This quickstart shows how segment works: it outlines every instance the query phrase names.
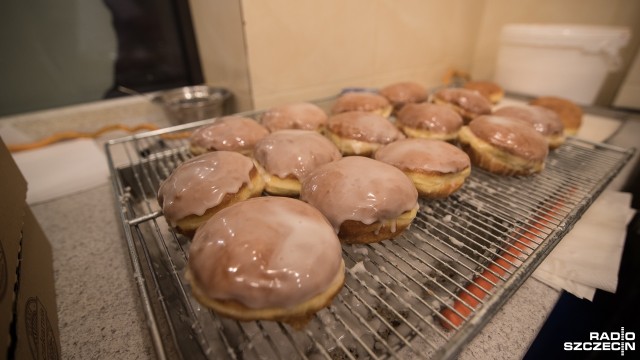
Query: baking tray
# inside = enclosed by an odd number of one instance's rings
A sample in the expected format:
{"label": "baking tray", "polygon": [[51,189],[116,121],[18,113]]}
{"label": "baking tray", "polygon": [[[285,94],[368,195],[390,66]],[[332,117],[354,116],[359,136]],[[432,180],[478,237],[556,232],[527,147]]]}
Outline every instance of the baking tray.
{"label": "baking tray", "polygon": [[[136,283],[158,358],[209,359],[322,359],[401,358],[413,355],[428,358],[454,358],[495,314],[570,229],[632,156],[635,151],[569,137],[564,145],[551,152],[543,173],[525,177],[506,177],[494,175],[474,167],[464,186],[446,200],[420,200],[420,211],[410,228],[394,240],[368,245],[343,245],[343,253],[347,269],[345,286],[329,307],[319,312],[304,330],[297,331],[282,323],[265,321],[239,322],[218,316],[195,301],[184,278],[190,240],[169,229],[156,200],[158,186],[176,166],[191,157],[183,133],[215,121],[211,119],[109,141],[105,146],[112,177],[117,210],[121,221]],[[328,110],[335,97],[314,102]],[[256,118],[261,111],[240,114]]]}

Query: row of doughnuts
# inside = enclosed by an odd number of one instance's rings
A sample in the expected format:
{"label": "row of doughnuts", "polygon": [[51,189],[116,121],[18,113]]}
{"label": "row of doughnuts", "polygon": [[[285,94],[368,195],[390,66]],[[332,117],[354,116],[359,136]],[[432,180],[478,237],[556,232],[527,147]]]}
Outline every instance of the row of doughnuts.
{"label": "row of doughnuts", "polygon": [[[368,161],[362,157],[373,157],[377,162],[367,163],[367,167],[374,168],[383,165],[381,169],[360,170],[345,177],[349,179],[361,174],[367,175],[354,184],[370,192],[374,179],[389,171],[395,171],[397,180],[393,183],[387,181],[387,187],[406,180],[402,172],[413,182],[412,192],[428,198],[443,198],[460,188],[470,173],[469,157],[455,146],[440,140],[407,138],[393,123],[378,113],[375,107],[360,107],[353,111],[338,112],[322,122],[313,104],[299,103],[276,107],[267,110],[257,122],[251,119],[236,117],[225,117],[194,132],[191,138],[191,151],[198,155],[206,142],[213,145],[208,150],[232,149],[218,144],[236,145],[236,151],[245,152],[253,143],[253,160],[258,171],[263,177],[265,191],[270,194],[284,196],[299,196],[309,203],[315,198],[303,192],[302,179],[311,175],[316,168],[339,160],[344,156],[359,156],[358,160],[347,160],[351,167],[356,168],[355,163]],[[387,233],[379,231],[387,221],[395,222],[400,215],[414,214],[415,200],[410,208],[405,207],[383,217],[357,221],[369,225],[369,232],[375,232],[376,236],[367,236],[368,241],[379,241],[395,235],[406,226],[389,225],[394,231]],[[334,214],[336,207],[322,210],[333,224],[341,239],[346,242],[360,242],[340,228],[345,214]],[[368,101],[353,101],[377,95],[369,93],[348,93],[337,100],[333,109],[344,109],[345,104],[341,99],[347,99],[350,105],[368,103]],[[383,206],[360,205],[367,200],[364,193],[361,200],[345,196],[340,197],[341,201],[348,201],[352,206],[378,208]],[[327,186],[327,190],[335,191],[336,187],[351,185],[350,183]],[[270,133],[265,129],[258,131],[262,124],[276,130]],[[232,136],[218,128],[225,130],[232,127],[236,129]],[[339,165],[330,164],[321,170],[326,172]],[[377,196],[379,203],[392,195]],[[306,118],[312,118],[312,121],[302,121]],[[262,138],[256,138],[255,134],[261,134]],[[247,135],[243,136],[242,126]],[[234,121],[238,126],[230,126]],[[314,184],[313,189],[320,188]]]}
{"label": "row of doughnuts", "polygon": [[[263,175],[267,192],[274,195],[297,196],[301,188],[300,179],[315,167],[343,156],[357,155],[371,157],[382,147],[406,139],[405,134],[389,120],[378,113],[375,107],[367,104],[378,104],[380,96],[372,93],[347,93],[335,102],[336,114],[322,118],[323,111],[315,105],[308,103],[297,103],[279,106],[267,110],[258,121],[237,117],[225,117],[208,126],[202,127],[193,133],[190,140],[192,153],[201,154],[203,150],[236,150],[249,156],[252,148],[254,158]],[[395,153],[413,151],[411,163],[404,161],[390,163],[410,175],[414,173],[428,173],[432,176],[446,176],[451,171],[442,165],[445,161],[436,159],[428,154],[434,151],[448,155],[442,158],[461,157],[457,147],[439,143],[435,141],[403,141],[404,146],[394,145]],[[436,182],[415,181],[420,194],[426,197],[444,197],[459,188],[442,181],[438,189],[432,190]],[[456,174],[468,174],[468,165],[456,168]],[[340,112],[346,105],[356,106],[355,110]],[[412,150],[410,144],[420,144],[420,151]],[[453,111],[443,106],[444,111]]]}
{"label": "row of doughnuts", "polygon": [[[446,88],[438,90],[426,102],[424,96],[404,97],[405,102],[393,104],[394,124],[398,131],[377,111],[368,113],[363,110],[367,106],[355,104],[370,103],[382,104],[382,90],[378,93],[347,93],[338,98],[332,110],[339,113],[330,117],[326,131],[331,140],[338,145],[344,154],[372,156],[380,147],[398,140],[403,137],[435,139],[458,143],[469,155],[474,165],[494,173],[505,175],[526,175],[542,171],[549,149],[555,149],[565,141],[566,133],[573,134],[580,121],[563,121],[561,113],[550,106],[564,103],[570,108],[578,107],[568,100],[547,97],[535,99],[530,105],[504,106],[494,110],[492,101],[499,102],[503,93],[496,84],[485,82],[475,82],[471,88]],[[404,87],[413,91],[416,86],[409,86],[405,83],[400,83],[392,88]],[[476,90],[481,84],[486,91],[484,95]],[[564,122],[574,124],[565,131]],[[341,112],[347,109],[346,103],[350,106],[348,112]]]}
{"label": "row of doughnuts", "polygon": [[[575,135],[581,124],[582,112],[579,106],[569,100],[548,96],[535,98],[526,105],[508,105],[494,109],[504,96],[504,92],[499,85],[486,81],[470,81],[458,88],[444,88],[435,92],[426,101],[424,96],[415,96],[413,101],[406,101],[399,106],[394,106],[395,124],[406,136],[417,138],[439,139],[457,143],[467,152],[476,166],[501,175],[526,175],[539,172],[543,169],[548,150],[558,148],[565,140],[567,135]],[[385,89],[392,88],[398,93],[398,88],[405,88],[404,93],[414,91],[417,85],[409,83],[398,83],[380,90],[379,94],[383,94]],[[513,124],[520,121],[521,125]]]}
{"label": "row of doughnuts", "polygon": [[[397,235],[411,222],[417,211],[418,187],[402,171],[414,166],[414,172],[424,169],[426,175],[446,167],[446,161],[428,153],[441,154],[453,150],[462,152],[451,144],[420,139],[409,139],[405,142],[397,142],[389,145],[388,155],[380,161],[361,156],[343,156],[336,145],[326,137],[315,131],[290,129],[274,131],[255,143],[253,158],[239,152],[223,150],[212,151],[198,155],[179,165],[159,186],[158,201],[169,224],[184,235],[191,235],[214,214],[231,205],[266,193],[279,196],[298,197],[320,209],[343,242],[351,243],[381,241]],[[426,145],[417,152],[412,149],[412,141],[423,141]],[[398,225],[398,217],[404,219],[409,215],[408,221]],[[405,201],[397,202],[404,194]],[[424,176],[420,181],[426,185]],[[363,237],[363,232],[372,233]],[[331,206],[324,204],[327,200]]]}
{"label": "row of doughnuts", "polygon": [[[508,105],[495,108],[491,107],[500,102],[501,93],[494,83],[481,82],[485,87],[485,94],[471,89],[479,87],[478,83],[468,88],[449,88],[440,90],[434,94],[434,101],[445,104],[449,103],[463,117],[464,123],[458,131],[458,143],[469,155],[473,164],[490,172],[502,175],[527,175],[543,171],[549,151],[561,146],[568,135],[574,135],[581,124],[582,113],[579,107],[571,101],[555,97],[539,97],[524,105]],[[486,100],[493,99],[482,104],[483,97]]]}
{"label": "row of doughnuts", "polygon": [[[381,146],[406,137],[428,138],[456,142],[463,126],[468,126],[472,119],[482,116],[498,116],[527,122],[547,140],[549,148],[554,149],[564,142],[566,134],[574,134],[580,125],[581,115],[580,108],[566,100],[549,97],[539,98],[524,106],[505,106],[493,111],[489,98],[499,101],[495,90],[484,96],[478,91],[465,88],[444,88],[433,94],[430,101],[425,101],[427,92],[416,83],[404,82],[387,86],[377,93],[365,92],[350,92],[339,97],[331,110],[332,116],[328,117],[321,109],[310,103],[289,104],[269,109],[261,118],[259,123],[247,118],[229,117],[221,119],[211,126],[197,130],[191,138],[191,149],[194,154],[212,150],[239,150],[250,156],[252,146],[271,131],[282,129],[297,129],[320,130],[335,143],[343,154],[370,156]],[[474,143],[483,142],[482,148],[489,147],[518,156],[517,143],[510,147],[508,142],[501,142],[495,139],[511,133],[518,126],[511,126],[493,136],[473,137]],[[486,170],[509,174],[524,174],[538,171],[542,158],[530,171],[500,171],[491,166]],[[469,146],[469,137],[465,135],[466,148],[472,151],[478,150],[479,146]],[[525,129],[525,133],[515,136],[523,138],[538,137]],[[395,115],[395,124],[388,121],[387,117],[392,111]],[[481,85],[490,90],[487,82],[474,82],[476,88]],[[485,120],[481,123],[497,122]],[[468,136],[470,129],[465,128]]]}

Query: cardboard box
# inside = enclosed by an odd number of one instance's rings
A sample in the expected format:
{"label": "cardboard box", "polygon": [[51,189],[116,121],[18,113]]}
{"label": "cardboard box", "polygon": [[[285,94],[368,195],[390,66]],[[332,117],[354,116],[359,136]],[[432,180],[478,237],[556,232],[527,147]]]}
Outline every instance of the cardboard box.
{"label": "cardboard box", "polygon": [[0,358],[33,359],[60,359],[60,347],[51,246],[26,202],[27,183],[0,137],[0,211]]}

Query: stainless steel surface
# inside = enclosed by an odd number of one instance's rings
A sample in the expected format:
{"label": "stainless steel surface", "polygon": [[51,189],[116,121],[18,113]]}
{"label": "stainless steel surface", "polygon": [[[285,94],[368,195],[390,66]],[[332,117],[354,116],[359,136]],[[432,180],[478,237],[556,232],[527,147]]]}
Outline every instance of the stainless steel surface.
{"label": "stainless steel surface", "polygon": [[223,115],[225,102],[230,98],[230,94],[228,90],[221,88],[217,88],[203,85],[185,87],[164,91],[158,94],[155,100],[161,104],[170,120],[175,124],[183,124],[212,118]]}
{"label": "stainless steel surface", "polygon": [[[329,308],[321,311],[302,332],[279,323],[259,321],[242,323],[219,317],[203,307],[193,299],[183,276],[188,254],[189,240],[173,232],[167,225],[155,198],[158,185],[180,163],[190,157],[186,140],[172,138],[176,134],[209,122],[205,121],[110,141],[106,146],[118,208],[131,258],[134,275],[149,322],[150,331],[160,357],[179,357],[187,359],[240,358],[390,358],[412,351],[421,357],[452,358],[478,333],[573,225],[632,155],[634,151],[570,138],[565,145],[551,152],[543,173],[528,177],[500,177],[475,168],[463,188],[449,198],[436,201],[420,200],[421,210],[409,230],[395,240],[362,246],[343,246],[344,259],[348,269],[345,286]],[[449,311],[458,316],[470,313],[458,327],[442,314]],[[413,341],[419,337],[428,348],[416,348]],[[473,286],[483,283],[487,289]],[[244,115],[256,116],[258,112]]]}

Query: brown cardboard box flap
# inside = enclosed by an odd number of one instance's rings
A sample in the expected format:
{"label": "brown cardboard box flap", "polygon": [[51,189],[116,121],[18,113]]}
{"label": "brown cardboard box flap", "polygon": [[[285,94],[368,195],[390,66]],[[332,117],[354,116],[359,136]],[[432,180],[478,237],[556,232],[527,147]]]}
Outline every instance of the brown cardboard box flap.
{"label": "brown cardboard box flap", "polygon": [[17,359],[60,359],[60,347],[51,246],[26,202],[27,183],[0,137],[0,140],[0,214],[0,354]]}
{"label": "brown cardboard box flap", "polygon": [[20,251],[20,243],[26,205],[27,184],[9,152],[0,138],[0,195],[0,317],[0,351],[9,347],[11,341],[9,332],[12,319],[15,296],[14,289],[17,279],[18,256]]}
{"label": "brown cardboard box flap", "polygon": [[51,246],[29,207],[27,208],[23,230],[20,272],[20,281],[17,299],[17,312],[16,331],[18,341],[15,354],[17,359],[60,359],[60,352],[59,333],[53,271]]}

